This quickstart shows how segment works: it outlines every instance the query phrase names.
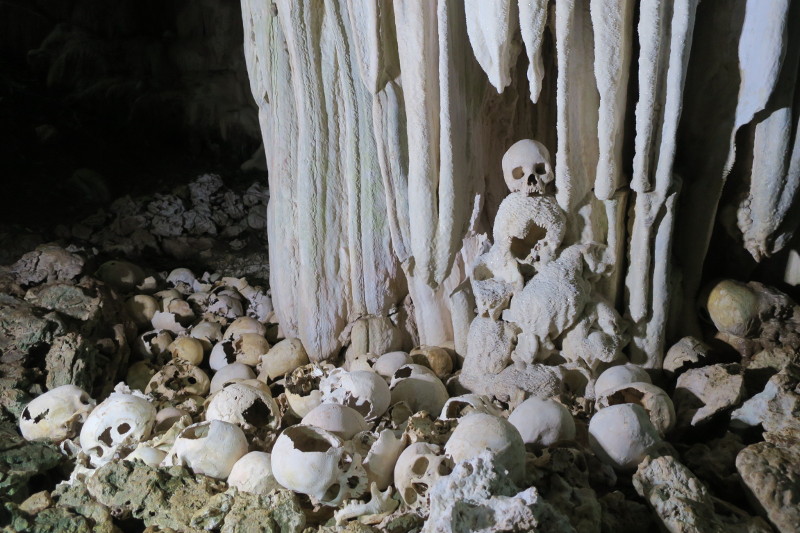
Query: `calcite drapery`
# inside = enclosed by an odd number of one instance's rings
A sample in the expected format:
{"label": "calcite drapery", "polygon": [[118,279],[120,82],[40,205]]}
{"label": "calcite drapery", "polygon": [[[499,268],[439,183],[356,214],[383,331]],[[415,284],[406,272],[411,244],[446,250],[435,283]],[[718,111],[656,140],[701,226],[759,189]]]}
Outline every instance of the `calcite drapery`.
{"label": "calcite drapery", "polygon": [[[693,304],[727,178],[747,184],[744,196],[734,201],[735,223],[727,225],[757,261],[788,245],[796,228],[800,151],[796,136],[799,3],[783,0],[707,3],[697,1],[505,0],[496,2],[384,0],[242,0],[247,61],[254,95],[258,103],[270,174],[271,197],[268,215],[273,296],[284,332],[300,337],[314,360],[335,356],[358,321],[389,318],[390,337],[416,333],[423,344],[464,343],[475,305],[465,280],[475,258],[487,250],[491,223],[505,191],[499,167],[502,153],[518,138],[536,138],[555,153],[556,199],[569,220],[564,244],[600,244],[603,275],[592,290],[610,302],[632,323],[629,360],[650,367],[660,366],[666,338],[694,333],[693,314],[673,311]],[[367,348],[385,343],[377,333],[365,342]]]}

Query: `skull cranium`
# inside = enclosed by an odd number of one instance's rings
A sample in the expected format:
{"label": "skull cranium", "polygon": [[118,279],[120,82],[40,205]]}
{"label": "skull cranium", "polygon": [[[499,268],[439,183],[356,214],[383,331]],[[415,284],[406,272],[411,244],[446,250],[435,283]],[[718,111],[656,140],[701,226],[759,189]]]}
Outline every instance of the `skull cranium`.
{"label": "skull cranium", "polygon": [[548,195],[554,193],[550,185],[554,180],[554,175],[550,160],[549,152],[546,147],[537,141],[529,139],[524,139],[513,144],[503,156],[502,165],[504,179],[511,192],[522,192],[529,195]]}

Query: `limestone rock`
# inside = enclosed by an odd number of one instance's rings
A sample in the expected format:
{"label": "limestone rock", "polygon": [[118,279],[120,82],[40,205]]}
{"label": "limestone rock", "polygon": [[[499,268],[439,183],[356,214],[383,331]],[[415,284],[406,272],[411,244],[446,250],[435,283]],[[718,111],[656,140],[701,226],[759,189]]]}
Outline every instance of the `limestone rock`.
{"label": "limestone rock", "polygon": [[25,286],[36,285],[45,282],[64,281],[73,280],[81,274],[84,266],[84,259],[78,255],[70,252],[54,244],[45,244],[40,246],[34,251],[25,254],[17,262],[12,265],[11,270],[16,276],[19,283]]}
{"label": "limestone rock", "polygon": [[792,449],[782,448],[768,442],[761,442],[747,447],[740,452],[736,459],[736,467],[749,494],[756,504],[763,509],[771,523],[782,533],[796,532],[800,526],[800,452],[796,447]]}
{"label": "limestone rock", "polygon": [[643,531],[654,531],[657,527],[653,514],[647,506],[637,501],[627,499],[621,491],[615,490],[602,496],[599,500],[602,509],[601,528],[602,533],[639,533]]}
{"label": "limestone rock", "polygon": [[63,458],[56,447],[38,442],[27,442],[17,433],[16,425],[5,422],[0,422],[0,503],[7,501],[21,502],[27,497],[29,488],[29,480],[36,476],[42,476],[62,463]]}
{"label": "limestone rock", "polygon": [[547,448],[536,454],[528,454],[526,471],[529,473],[526,482],[537,488],[545,501],[566,517],[577,533],[600,533],[601,527],[602,508],[590,483],[589,472],[585,454],[575,448],[555,447]]}
{"label": "limestone rock", "polygon": [[174,467],[167,469],[152,468],[140,462],[119,461],[106,464],[85,482],[90,495],[100,503],[110,508],[116,516],[131,516],[142,520],[148,526],[168,527],[181,531],[201,531],[207,529],[218,529],[227,533],[251,531],[300,533],[305,525],[305,516],[300,509],[298,499],[292,492],[278,491],[263,496],[233,490],[226,491],[225,483],[200,475],[193,475],[183,467]]}
{"label": "limestone rock", "polygon": [[684,464],[719,496],[727,500],[734,500],[741,497],[740,479],[735,464],[736,456],[745,446],[736,434],[727,432],[724,436],[707,442],[695,443],[681,454]]}
{"label": "limestone rock", "polygon": [[486,451],[474,458],[457,464],[451,475],[441,478],[430,491],[430,515],[422,530],[423,533],[447,533],[527,531],[568,532],[576,531],[566,518],[542,498],[537,489],[533,487],[520,491],[515,487],[508,476],[496,471],[490,452]]}
{"label": "limestone rock", "polygon": [[796,349],[786,346],[773,348],[764,350],[752,356],[746,365],[744,374],[745,378],[745,385],[747,390],[753,392],[762,391],[771,377],[779,372],[792,363],[796,364],[800,363],[800,354]]}
{"label": "limestone rock", "polygon": [[740,365],[734,363],[730,364],[719,364],[688,370],[679,376],[673,397],[679,428],[685,428],[690,425],[695,426],[708,421],[717,414],[734,407],[740,402],[744,392],[744,383]]}
{"label": "limestone rock", "polygon": [[706,487],[689,469],[670,456],[649,457],[642,461],[633,477],[633,484],[638,494],[648,501],[660,519],[665,529],[671,533],[684,532],[728,532],[769,533],[770,528],[762,519],[749,517],[745,513],[730,506],[725,507],[734,514],[721,515],[715,512],[715,500]]}
{"label": "limestone rock", "polygon": [[752,397],[730,415],[732,426],[741,427],[755,426],[761,424],[766,431],[775,432],[785,428],[800,428],[800,365],[790,364],[770,379],[762,392]]}

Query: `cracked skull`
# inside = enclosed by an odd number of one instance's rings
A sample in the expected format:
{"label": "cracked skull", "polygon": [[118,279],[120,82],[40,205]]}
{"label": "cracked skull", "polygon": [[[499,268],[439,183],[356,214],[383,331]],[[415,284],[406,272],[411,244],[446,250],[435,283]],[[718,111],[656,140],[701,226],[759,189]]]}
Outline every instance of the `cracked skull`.
{"label": "cracked skull", "polygon": [[247,435],[251,435],[259,442],[266,443],[271,441],[270,435],[274,433],[280,425],[281,417],[278,406],[274,399],[264,391],[241,383],[235,383],[225,387],[211,398],[206,411],[206,421],[219,420],[238,425]]}
{"label": "cracked skull", "polygon": [[367,476],[361,461],[361,456],[352,452],[350,447],[335,435],[322,429],[307,425],[300,424],[287,428],[278,438],[272,450],[272,469],[275,479],[284,487],[299,493],[308,495],[313,503],[331,506],[338,506],[346,499],[360,496],[367,490]]}
{"label": "cracked skull", "polygon": [[428,493],[432,486],[441,478],[450,474],[454,465],[453,460],[444,455],[440,446],[422,442],[412,444],[404,450],[398,459],[394,471],[394,477],[395,485],[401,497],[407,506],[414,510],[426,510],[429,504]]}
{"label": "cracked skull", "polygon": [[554,180],[554,175],[550,160],[549,152],[545,146],[535,140],[523,139],[512,145],[504,155],[502,159],[502,166],[504,179],[511,192],[522,192],[529,195],[544,195],[553,193],[551,184]]}
{"label": "cracked skull", "polygon": [[19,423],[22,436],[27,440],[43,440],[55,442],[59,442],[75,436],[80,424],[84,422],[96,404],[86,392],[74,385],[64,385],[55,388],[39,396],[30,402],[22,412]]}

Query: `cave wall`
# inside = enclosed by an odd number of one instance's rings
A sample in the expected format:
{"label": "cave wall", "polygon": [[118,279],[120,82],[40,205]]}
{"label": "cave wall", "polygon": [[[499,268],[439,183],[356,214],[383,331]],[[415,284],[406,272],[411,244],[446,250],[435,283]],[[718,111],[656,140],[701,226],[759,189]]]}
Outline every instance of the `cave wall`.
{"label": "cave wall", "polygon": [[276,1],[242,0],[246,59],[265,141],[272,194],[268,211],[273,296],[284,331],[300,337],[314,358],[328,358],[353,339],[374,352],[393,346],[403,331],[411,331],[414,343],[435,344],[452,341],[463,348],[474,305],[465,284],[473,259],[487,248],[493,215],[505,191],[499,162],[504,151],[518,138],[537,138],[550,149],[555,168],[558,202],[569,218],[567,242],[594,245],[602,276],[592,283],[627,318],[632,338],[627,354],[633,363],[659,367],[666,342],[696,331],[696,295],[719,261],[706,256],[715,230],[741,251],[736,261],[744,275],[788,248],[797,225],[800,148],[797,143],[797,36],[800,31],[797,1],[598,0],[520,1],[441,0],[437,2],[336,0]]}
{"label": "cave wall", "polygon": [[124,0],[111,2],[96,0],[1,0],[0,5],[0,57],[4,66],[0,81],[1,156],[17,201],[3,209],[26,218],[14,204],[27,203],[40,211],[55,210],[64,215],[57,205],[42,206],[41,198],[54,190],[74,203],[99,205],[120,194],[149,192],[160,184],[174,184],[210,169],[237,168],[251,157],[261,143],[256,109],[250,90],[244,60],[240,4],[207,0]]}

